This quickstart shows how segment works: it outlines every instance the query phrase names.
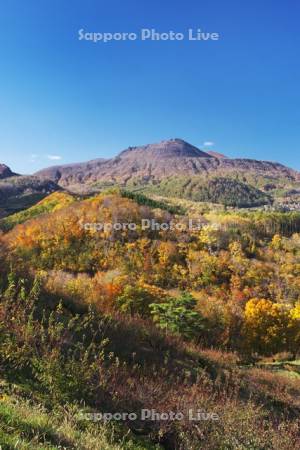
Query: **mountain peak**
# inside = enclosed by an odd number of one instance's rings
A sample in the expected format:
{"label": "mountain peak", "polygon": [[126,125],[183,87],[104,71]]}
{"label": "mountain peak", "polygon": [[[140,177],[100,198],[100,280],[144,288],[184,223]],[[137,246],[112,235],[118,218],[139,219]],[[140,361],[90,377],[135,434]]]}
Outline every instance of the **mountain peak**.
{"label": "mountain peak", "polygon": [[16,175],[16,174],[11,171],[11,170],[7,165],[3,164],[0,163],[0,179],[2,179],[10,177]]}
{"label": "mountain peak", "polygon": [[142,156],[146,158],[158,159],[173,158],[191,158],[196,157],[211,158],[212,156],[202,151],[196,147],[179,138],[174,138],[176,139],[171,139],[162,141],[158,143],[150,144],[142,146],[134,147],[130,147],[120,153],[118,157],[131,159],[137,157]]}

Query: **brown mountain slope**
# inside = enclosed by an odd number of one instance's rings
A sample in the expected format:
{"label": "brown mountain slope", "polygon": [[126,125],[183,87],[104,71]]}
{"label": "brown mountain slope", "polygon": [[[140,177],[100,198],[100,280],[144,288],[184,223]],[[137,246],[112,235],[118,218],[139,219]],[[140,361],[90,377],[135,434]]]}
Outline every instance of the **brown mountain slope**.
{"label": "brown mountain slope", "polygon": [[208,151],[207,153],[211,156],[221,159],[227,158],[227,156],[221,153],[214,151]]}
{"label": "brown mountain slope", "polygon": [[52,167],[39,171],[36,175],[48,178],[64,187],[80,189],[80,186],[101,182],[116,182],[125,184],[135,179],[145,182],[158,181],[171,176],[191,176],[200,175],[208,176],[212,175],[225,176],[237,173],[241,176],[252,174],[256,176],[279,179],[283,178],[291,181],[300,180],[299,173],[278,163],[245,159],[218,158],[208,154],[180,139],[173,139],[159,143],[138,147],[130,147],[111,159],[99,159],[79,164]]}

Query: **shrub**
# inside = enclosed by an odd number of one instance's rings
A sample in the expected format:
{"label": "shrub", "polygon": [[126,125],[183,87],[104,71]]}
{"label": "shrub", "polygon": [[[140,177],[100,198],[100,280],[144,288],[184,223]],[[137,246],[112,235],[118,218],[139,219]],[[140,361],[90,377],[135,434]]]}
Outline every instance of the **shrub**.
{"label": "shrub", "polygon": [[179,334],[188,339],[197,338],[203,327],[203,320],[199,313],[195,311],[196,301],[190,294],[184,293],[178,298],[171,298],[166,302],[158,304],[154,303],[150,305],[151,312],[154,322],[157,323],[158,327],[167,331],[169,331],[175,334]]}

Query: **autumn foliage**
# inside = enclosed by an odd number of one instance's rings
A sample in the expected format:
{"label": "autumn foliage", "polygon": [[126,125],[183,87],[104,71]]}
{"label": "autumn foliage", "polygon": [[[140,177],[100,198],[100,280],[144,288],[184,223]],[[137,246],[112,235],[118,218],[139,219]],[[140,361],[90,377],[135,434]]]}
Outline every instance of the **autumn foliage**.
{"label": "autumn foliage", "polygon": [[[181,211],[169,211],[164,205],[120,192],[110,192],[83,200],[67,197],[59,193],[29,213],[13,218],[0,236],[0,296],[0,361],[8,374],[30,380],[52,405],[83,402],[91,408],[132,411],[145,407],[181,411],[199,405],[217,412],[223,417],[221,424],[202,424],[198,428],[188,423],[179,424],[165,423],[140,425],[135,423],[130,429],[139,430],[150,439],[172,449],[221,448],[287,449],[298,446],[297,425],[294,419],[299,408],[291,393],[299,394],[298,384],[285,384],[269,372],[249,366],[266,358],[276,359],[279,352],[291,360],[298,358],[300,341],[300,235],[297,231],[297,218],[258,212],[243,214],[235,212],[202,214],[200,229],[142,229],[141,223],[145,219],[166,223],[172,220],[186,221]],[[136,223],[136,228],[105,229],[87,225],[101,223]],[[283,427],[278,431],[280,420]]]}

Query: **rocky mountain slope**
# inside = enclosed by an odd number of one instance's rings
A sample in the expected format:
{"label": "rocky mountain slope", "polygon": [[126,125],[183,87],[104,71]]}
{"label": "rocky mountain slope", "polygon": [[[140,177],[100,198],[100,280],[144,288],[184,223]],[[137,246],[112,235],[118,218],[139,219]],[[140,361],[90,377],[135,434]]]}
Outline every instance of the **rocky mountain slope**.
{"label": "rocky mountain slope", "polygon": [[71,189],[79,185],[86,184],[91,185],[98,182],[117,182],[125,185],[135,180],[145,183],[160,181],[166,177],[188,175],[192,176],[199,175],[206,177],[213,175],[222,176],[237,174],[246,178],[250,173],[272,179],[278,179],[282,178],[292,181],[300,180],[300,175],[295,171],[275,162],[258,161],[249,159],[233,159],[216,157],[203,151],[180,139],[174,139],[159,143],[138,147],[130,147],[111,159],[99,159],[80,164],[51,167],[37,172],[36,175],[48,178],[62,186]]}

